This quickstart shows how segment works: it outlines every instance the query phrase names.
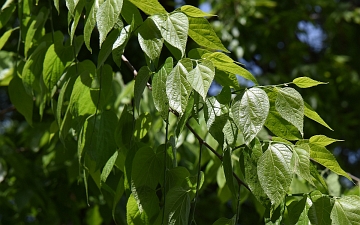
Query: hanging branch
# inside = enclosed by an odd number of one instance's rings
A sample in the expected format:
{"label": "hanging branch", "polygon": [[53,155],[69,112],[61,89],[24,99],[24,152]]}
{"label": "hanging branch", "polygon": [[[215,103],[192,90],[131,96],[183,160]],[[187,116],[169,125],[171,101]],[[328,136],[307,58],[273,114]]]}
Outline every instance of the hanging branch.
{"label": "hanging branch", "polygon": [[[202,138],[200,136],[187,122],[186,124],[187,128],[192,132],[199,141],[200,144],[206,146],[212,153],[216,155],[216,157],[223,161],[223,157],[212,147]],[[136,78],[137,74],[138,74],[137,71],[127,59],[124,55],[122,55],[122,59],[128,67],[133,73],[134,74],[134,78]],[[239,185],[243,185],[245,187],[251,192],[251,191],[247,184],[239,178],[235,173],[233,170],[233,175],[234,177],[237,181]],[[174,115],[178,117],[179,115],[178,113],[170,108],[169,107],[169,111],[173,113]],[[147,87],[151,90],[152,90],[151,84],[147,83]]]}

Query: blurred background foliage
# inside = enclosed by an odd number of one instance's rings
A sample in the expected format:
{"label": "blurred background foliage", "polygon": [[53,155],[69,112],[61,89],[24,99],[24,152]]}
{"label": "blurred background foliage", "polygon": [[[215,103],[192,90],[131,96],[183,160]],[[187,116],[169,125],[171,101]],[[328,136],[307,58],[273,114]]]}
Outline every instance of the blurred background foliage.
{"label": "blurred background foliage", "polygon": [[[276,1],[262,0],[211,0],[205,1],[159,0],[169,12],[184,4],[197,6],[219,16],[211,21],[223,43],[232,52],[231,57],[243,63],[259,80],[262,85],[275,84],[288,82],[299,76],[307,76],[330,84],[299,90],[305,99],[335,131],[331,131],[309,120],[305,120],[305,139],[317,134],[345,140],[331,146],[341,166],[347,171],[358,177],[360,176],[360,106],[359,102],[360,90],[359,74],[360,70],[359,56],[360,50],[359,40],[360,32],[360,0],[280,0]],[[49,105],[41,121],[34,112],[33,127],[29,126],[25,120],[10,103],[7,86],[12,77],[14,53],[17,47],[18,31],[14,32],[0,54],[0,224],[114,224],[104,193],[100,193],[95,184],[89,179],[89,207],[86,200],[85,190],[76,154],[76,143],[68,142],[66,149],[59,140],[53,124],[54,116]],[[197,210],[198,224],[210,224],[220,217],[233,217],[231,194],[217,165],[204,164],[206,180],[197,205],[203,210]],[[263,209],[246,190],[244,190],[240,218],[241,224],[262,224]],[[359,187],[327,171],[323,171],[332,194],[337,195],[352,193],[359,194]],[[185,133],[188,143],[183,145],[179,151],[183,155],[178,165],[184,165],[191,171],[195,171],[198,154],[195,139]],[[114,91],[123,97],[116,104],[123,105],[130,102],[132,73],[122,64],[120,81],[113,87]],[[142,51],[133,37],[126,49],[125,54],[137,69],[145,64],[146,60],[133,53]],[[67,18],[65,2],[61,6],[63,13],[58,14],[53,8],[54,29],[67,33]],[[98,51],[98,35],[95,31],[92,37],[92,56],[83,45],[78,57],[79,61],[89,58],[96,62]],[[117,221],[125,221],[125,198],[120,201],[115,212]],[[0,29],[1,34],[11,28],[18,26],[19,22],[15,14],[5,26]],[[290,187],[301,192],[310,190],[304,183],[297,181]],[[161,119],[157,118],[152,123],[152,133],[156,136],[161,126]],[[214,95],[220,92],[220,85],[213,84],[209,94]],[[83,20],[79,22],[78,35],[82,34]],[[248,86],[253,85],[239,78],[241,85]],[[211,159],[211,155],[205,152],[204,161]],[[49,7],[48,1],[40,1],[39,4]],[[106,61],[117,71],[115,64],[110,60]],[[45,24],[46,30],[51,30],[49,21]],[[156,141],[157,137],[148,137],[149,142]],[[163,59],[170,54],[164,49]],[[215,159],[212,164],[221,164]]]}

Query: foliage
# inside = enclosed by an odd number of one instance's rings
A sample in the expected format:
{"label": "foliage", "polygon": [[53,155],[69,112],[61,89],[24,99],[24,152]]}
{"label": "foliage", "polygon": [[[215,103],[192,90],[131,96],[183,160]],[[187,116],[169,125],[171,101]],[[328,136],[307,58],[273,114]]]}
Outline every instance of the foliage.
{"label": "foliage", "polygon": [[[7,86],[10,99],[16,109],[27,121],[11,126],[1,138],[0,180],[1,185],[0,222],[6,224],[24,223],[53,224],[69,223],[106,224],[115,221],[119,224],[241,224],[247,204],[256,210],[265,223],[316,224],[359,223],[360,196],[350,192],[346,197],[328,183],[340,175],[352,180],[326,147],[339,140],[318,134],[304,139],[304,116],[330,129],[329,125],[303,100],[298,88],[309,88],[325,83],[306,77],[298,77],[288,83],[261,86],[255,77],[240,64],[228,56],[228,52],[205,17],[214,16],[188,4],[169,13],[157,0],[107,0],[75,1],[67,0],[65,4],[57,0],[46,2],[27,0],[16,2],[9,0],[1,8],[0,27],[7,31],[0,38],[1,53],[14,60],[8,65],[9,71],[2,80],[2,85]],[[228,208],[214,217],[201,218],[205,208],[202,201],[215,188],[217,196],[215,204],[229,203]],[[222,92],[215,96],[207,95],[213,80],[222,86]],[[58,27],[56,14],[67,17],[67,33]],[[138,71],[125,56],[125,52],[143,63]],[[254,86],[244,86],[237,83],[236,74],[252,82]],[[319,173],[318,165],[332,171],[326,178]],[[130,69],[134,79],[126,78],[124,65]],[[15,47],[6,47],[11,41],[16,36]],[[82,181],[85,188],[77,184]]]}

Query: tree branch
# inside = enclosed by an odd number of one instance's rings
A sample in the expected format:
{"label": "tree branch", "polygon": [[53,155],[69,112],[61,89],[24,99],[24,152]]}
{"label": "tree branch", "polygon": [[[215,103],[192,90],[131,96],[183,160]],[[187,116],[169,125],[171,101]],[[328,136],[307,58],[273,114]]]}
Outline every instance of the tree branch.
{"label": "tree branch", "polygon": [[[187,128],[192,132],[199,141],[199,142],[205,146],[222,161],[223,159],[222,155],[221,155],[203,139],[200,136],[187,122],[186,124]],[[136,79],[137,73],[138,75],[137,71],[124,55],[122,55],[122,59],[128,67],[133,73],[134,75],[134,79]],[[251,192],[250,188],[248,187],[246,183],[239,178],[235,173],[233,170],[233,175],[237,181],[239,185],[243,185],[245,187]],[[179,115],[177,112],[170,108],[169,107],[169,111],[173,113],[174,115],[178,117]],[[151,84],[147,83],[147,87],[151,90],[152,90]]]}

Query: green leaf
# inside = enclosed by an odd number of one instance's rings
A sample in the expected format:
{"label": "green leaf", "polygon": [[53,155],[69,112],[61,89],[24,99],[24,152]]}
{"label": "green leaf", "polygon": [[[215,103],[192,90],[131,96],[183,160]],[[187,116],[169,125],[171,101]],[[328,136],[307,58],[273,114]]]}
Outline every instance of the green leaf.
{"label": "green leaf", "polygon": [[314,185],[310,172],[310,149],[308,145],[301,145],[299,146],[294,146],[293,151],[293,153],[291,161],[291,166],[294,172],[306,180],[311,184]]}
{"label": "green leaf", "polygon": [[221,91],[216,97],[216,99],[220,102],[218,103],[224,104],[224,105],[229,103],[231,100],[231,90],[229,86],[224,86]]}
{"label": "green leaf", "polygon": [[325,196],[320,197],[318,196],[311,196],[311,201],[312,199],[313,203],[309,210],[308,214],[311,224],[323,225],[327,225],[331,224],[330,213],[333,207],[331,203],[329,198]]}
{"label": "green leaf", "polygon": [[25,58],[29,57],[28,56],[29,51],[33,44],[34,40],[36,40],[39,35],[40,37],[41,33],[41,32],[47,19],[49,12],[46,8],[42,8],[39,13],[38,13],[36,18],[32,21],[28,29],[27,30],[26,37],[25,35],[24,52]]}
{"label": "green leaf", "polygon": [[223,168],[226,180],[226,182],[231,192],[234,199],[236,199],[238,195],[238,190],[234,181],[233,173],[232,158],[231,160],[232,150],[228,147],[224,150],[223,163]]}
{"label": "green leaf", "polygon": [[147,112],[142,114],[137,118],[135,125],[134,136],[135,137],[137,141],[139,141],[146,136],[151,127],[152,120],[150,114]]}
{"label": "green leaf", "polygon": [[208,22],[208,20],[200,16],[198,17],[189,17],[189,35],[198,45],[206,47],[215,50],[221,50],[225,52],[229,52],[224,46],[221,41],[218,37],[213,29],[212,25]]}
{"label": "green leaf", "polygon": [[179,136],[183,130],[190,117],[194,107],[194,101],[195,103],[194,95],[191,95],[188,102],[183,116],[178,121],[176,129],[176,136],[179,137]]}
{"label": "green leaf", "polygon": [[149,225],[154,224],[153,221],[154,217],[159,213],[159,201],[155,191],[147,187],[143,187],[138,190],[135,190],[130,196],[126,207],[127,209],[127,224],[132,225],[136,225],[140,224],[145,225]]}
{"label": "green leaf", "polygon": [[6,1],[2,6],[0,12],[0,29],[2,29],[6,24],[9,20],[13,12],[15,11],[16,7],[16,2],[12,0],[6,0]]}
{"label": "green leaf", "polygon": [[103,42],[105,39],[107,35],[117,22],[119,19],[120,13],[122,8],[123,0],[107,0],[103,3],[102,3],[96,13],[96,17],[97,25],[99,32],[99,46],[101,47]]}
{"label": "green leaf", "polygon": [[258,133],[262,128],[265,123],[266,119],[268,115],[270,106],[268,97],[265,91],[259,88],[254,87],[246,90],[241,100],[234,103],[232,107],[232,114],[233,112],[235,122],[243,133],[245,142],[248,145]]}
{"label": "green leaf", "polygon": [[213,223],[213,225],[236,225],[236,215],[234,215],[233,218],[229,219],[225,218],[224,217],[220,218]]}
{"label": "green leaf", "polygon": [[104,167],[101,174],[101,184],[106,182],[107,178],[112,170],[118,156],[118,151],[115,151],[113,155],[109,158]]}
{"label": "green leaf", "polygon": [[295,126],[300,132],[303,137],[303,127],[304,107],[304,103],[301,95],[294,89],[289,87],[284,87],[286,88],[277,88],[278,94],[275,103],[275,107],[276,109],[283,118]]}
{"label": "green leaf", "polygon": [[211,51],[205,49],[199,48],[195,48],[191,49],[188,53],[188,57],[192,59],[202,59],[202,55],[206,54],[207,53],[211,53]]}
{"label": "green leaf", "polygon": [[134,24],[134,29],[135,29],[140,26],[143,22],[142,16],[141,16],[140,12],[137,7],[132,4],[129,0],[124,0],[123,3],[123,7],[121,11],[121,14],[127,24]]}
{"label": "green leaf", "polygon": [[299,201],[294,201],[288,206],[287,207],[288,215],[286,219],[287,224],[286,222],[285,224],[294,225],[308,225],[310,221],[307,215],[308,211],[310,207],[311,206],[308,201],[307,196],[305,196]]}
{"label": "green leaf", "polygon": [[315,121],[331,130],[333,130],[315,111],[310,105],[305,102],[304,103],[304,115],[309,118]]}
{"label": "green leaf", "polygon": [[89,155],[91,159],[95,160],[97,169],[105,165],[109,158],[114,154],[116,150],[116,146],[115,139],[114,135],[116,127],[112,125],[117,124],[118,119],[114,112],[110,111],[104,111],[104,112],[91,116],[87,118],[84,124],[83,133],[81,139],[82,144],[83,142],[83,151]]}
{"label": "green leaf", "polygon": [[61,43],[56,43],[56,42],[50,46],[46,53],[43,64],[43,77],[44,83],[47,89],[51,92],[52,90],[57,84],[64,71],[64,69],[68,67],[73,60],[74,59],[73,50],[72,46],[64,47],[63,47]]}
{"label": "green leaf", "polygon": [[121,30],[115,29],[108,35],[108,36],[103,43],[102,47],[100,50],[98,55],[97,68],[100,68],[105,62],[108,57],[112,51],[114,42],[116,41],[119,35],[120,31]]}
{"label": "green leaf", "polygon": [[322,165],[334,172],[347,178],[351,180],[350,176],[341,168],[333,154],[327,150],[324,146],[319,145],[310,143],[309,145],[311,150],[310,153],[310,157],[317,162]]}
{"label": "green leaf", "polygon": [[79,1],[79,5],[78,3],[75,10],[75,12],[72,25],[71,24],[70,35],[70,42],[71,46],[73,44],[73,40],[78,23],[80,18],[82,14],[82,11],[84,7],[86,2],[84,1]]}
{"label": "green leaf", "polygon": [[308,77],[298,77],[293,80],[293,83],[297,86],[301,88],[307,88],[319,85],[320,84],[328,84],[326,83],[317,81],[312,79]]}
{"label": "green leaf", "polygon": [[264,191],[271,200],[272,205],[276,206],[280,204],[283,200],[286,194],[291,183],[292,175],[290,165],[292,154],[290,150],[286,145],[278,143],[270,145],[263,155],[259,158],[257,168],[257,172],[259,179],[261,185]]}
{"label": "green leaf", "polygon": [[165,9],[163,7],[158,1],[159,0],[129,0],[130,2],[140,9],[145,13],[149,15],[157,14],[162,13],[167,13]]}
{"label": "green leaf", "polygon": [[145,21],[140,27],[138,30],[138,40],[141,48],[144,52],[150,59],[154,60],[159,57],[163,46],[163,41],[161,37],[161,35],[158,29],[152,20],[148,18]]}
{"label": "green leaf", "polygon": [[137,151],[133,160],[131,173],[131,177],[133,184],[131,185],[137,188],[145,185],[155,190],[156,187],[160,180],[163,179],[163,157],[164,151],[155,152],[150,146],[146,146],[141,148]]}
{"label": "green leaf", "polygon": [[310,166],[310,172],[314,180],[313,180],[316,187],[319,190],[323,193],[328,193],[328,187],[323,177],[324,176],[321,176],[315,165],[311,163]]}
{"label": "green leaf", "polygon": [[261,145],[260,141],[256,138],[252,141],[251,145],[252,144],[251,148],[247,147],[244,148],[241,152],[241,157],[239,157],[239,159],[240,167],[244,176],[245,181],[248,185],[252,193],[259,202],[263,205],[267,205],[267,202],[269,202],[268,198],[263,189],[260,183],[259,177],[258,176],[257,169],[258,161],[262,154],[263,154]]}
{"label": "green leaf", "polygon": [[1,36],[0,41],[0,50],[1,50],[11,35],[11,34],[13,31],[19,29],[17,28],[13,28],[15,29],[11,29],[7,31]]}
{"label": "green leaf", "polygon": [[135,107],[138,111],[139,109],[140,101],[144,90],[148,81],[150,77],[152,72],[150,70],[147,66],[142,66],[144,67],[141,67],[135,79],[134,96],[134,101]]}
{"label": "green leaf", "polygon": [[330,138],[324,135],[316,135],[312,136],[309,140],[309,141],[312,145],[313,144],[319,145],[325,147],[330,144],[338,141],[344,141],[342,140],[341,140]]}
{"label": "green leaf", "polygon": [[168,191],[166,198],[166,206],[164,206],[165,210],[165,216],[164,220],[166,221],[166,224],[179,225],[188,224],[188,222],[190,211],[190,198],[187,190],[182,187],[176,187]]}
{"label": "green leaf", "polygon": [[248,71],[242,67],[234,63],[234,61],[229,57],[223,53],[219,52],[213,52],[215,53],[208,54],[204,54],[202,58],[207,59],[211,61],[217,69],[226,72],[242,76],[244,78],[253,82],[257,85],[258,83],[254,76]]}
{"label": "green leaf", "polygon": [[112,56],[115,63],[120,67],[122,54],[123,54],[125,47],[127,43],[130,38],[133,27],[132,29],[131,25],[127,25],[122,29],[120,34],[119,36],[113,44],[112,49]]}
{"label": "green leaf", "polygon": [[91,0],[92,5],[90,10],[88,14],[87,12],[86,19],[86,20],[84,28],[84,38],[85,44],[89,51],[92,53],[92,48],[91,50],[90,44],[91,34],[96,24],[96,16],[99,6],[99,0],[93,0],[92,2]]}
{"label": "green leaf", "polygon": [[168,57],[163,65],[158,72],[154,74],[152,82],[152,94],[154,102],[155,107],[159,112],[163,119],[166,119],[168,114],[169,106],[169,102],[168,98],[166,94],[166,81],[168,76],[173,68],[173,59],[170,57]]}
{"label": "green leaf", "polygon": [[218,69],[215,69],[215,81],[221,85],[221,86],[225,87],[227,86],[231,88],[238,89],[236,90],[240,89],[240,86],[237,78],[235,74],[226,72]]}
{"label": "green leaf", "polygon": [[269,98],[270,104],[270,108],[269,112],[265,125],[272,133],[281,138],[283,138],[287,140],[297,140],[301,139],[301,136],[297,128],[289,122],[283,118],[281,116],[277,111],[275,107],[275,101],[277,97],[277,93],[275,91],[271,90],[267,90],[267,93]]}
{"label": "green leaf", "polygon": [[226,142],[229,146],[235,146],[237,140],[238,134],[238,130],[236,125],[231,117],[232,116],[228,116],[231,118],[227,118],[227,120],[222,130],[223,135],[224,133],[224,138]]}
{"label": "green leaf", "polygon": [[198,62],[197,63],[195,67],[195,68],[188,73],[187,79],[191,85],[193,89],[199,93],[203,98],[204,102],[207,95],[207,93],[214,78],[215,74],[215,69],[211,61],[206,60],[202,60]]}
{"label": "green leaf", "polygon": [[332,221],[331,225],[335,225],[339,224],[344,225],[349,225],[360,224],[360,197],[358,196],[352,195],[354,196],[345,196],[341,198],[335,199],[335,202],[333,207],[331,211],[330,217]]}
{"label": "green leaf", "polygon": [[79,1],[80,0],[66,0],[66,5],[69,11],[69,14],[73,15],[76,7]]}
{"label": "green leaf", "polygon": [[9,95],[11,102],[15,107],[17,111],[21,113],[25,118],[28,123],[32,126],[33,105],[33,97],[27,94],[27,93],[24,87],[20,78],[16,75],[15,74],[9,85],[8,89]]}
{"label": "green leaf", "polygon": [[166,186],[166,190],[170,190],[170,189],[178,187],[184,182],[185,178],[190,176],[190,174],[188,170],[184,167],[178,166],[180,167],[175,167],[168,170],[167,169]]}
{"label": "green leaf", "polygon": [[209,17],[213,16],[217,16],[215,15],[204,12],[198,8],[190,5],[185,5],[183,6],[179,9],[187,15],[191,17],[204,17],[209,16]]}
{"label": "green leaf", "polygon": [[59,15],[60,11],[59,0],[54,0],[54,5]]}
{"label": "green leaf", "polygon": [[39,92],[41,91],[40,85],[40,81],[43,71],[43,64],[46,52],[48,48],[48,46],[46,42],[42,42],[35,50],[30,56],[27,60],[22,71],[22,78],[23,84],[27,93],[32,96],[34,89]]}
{"label": "green leaf", "polygon": [[80,76],[76,79],[70,99],[69,108],[72,115],[76,117],[82,116],[86,117],[95,113],[97,103],[94,103],[91,94],[90,88],[93,80],[92,78],[95,77],[96,71],[95,65],[89,60],[85,60],[79,64],[80,70],[78,71],[83,71]]}
{"label": "green leaf", "polygon": [[169,100],[169,106],[176,111],[181,115],[182,115],[187,105],[188,99],[190,95],[192,89],[190,84],[186,78],[188,74],[192,69],[192,63],[190,59],[181,59],[167,77],[166,84],[166,93]]}
{"label": "green leaf", "polygon": [[165,41],[174,47],[180,50],[182,56],[184,56],[186,47],[189,27],[189,22],[187,17],[184,13],[180,12],[176,12],[169,14],[157,14],[150,17],[154,22],[161,34]]}

